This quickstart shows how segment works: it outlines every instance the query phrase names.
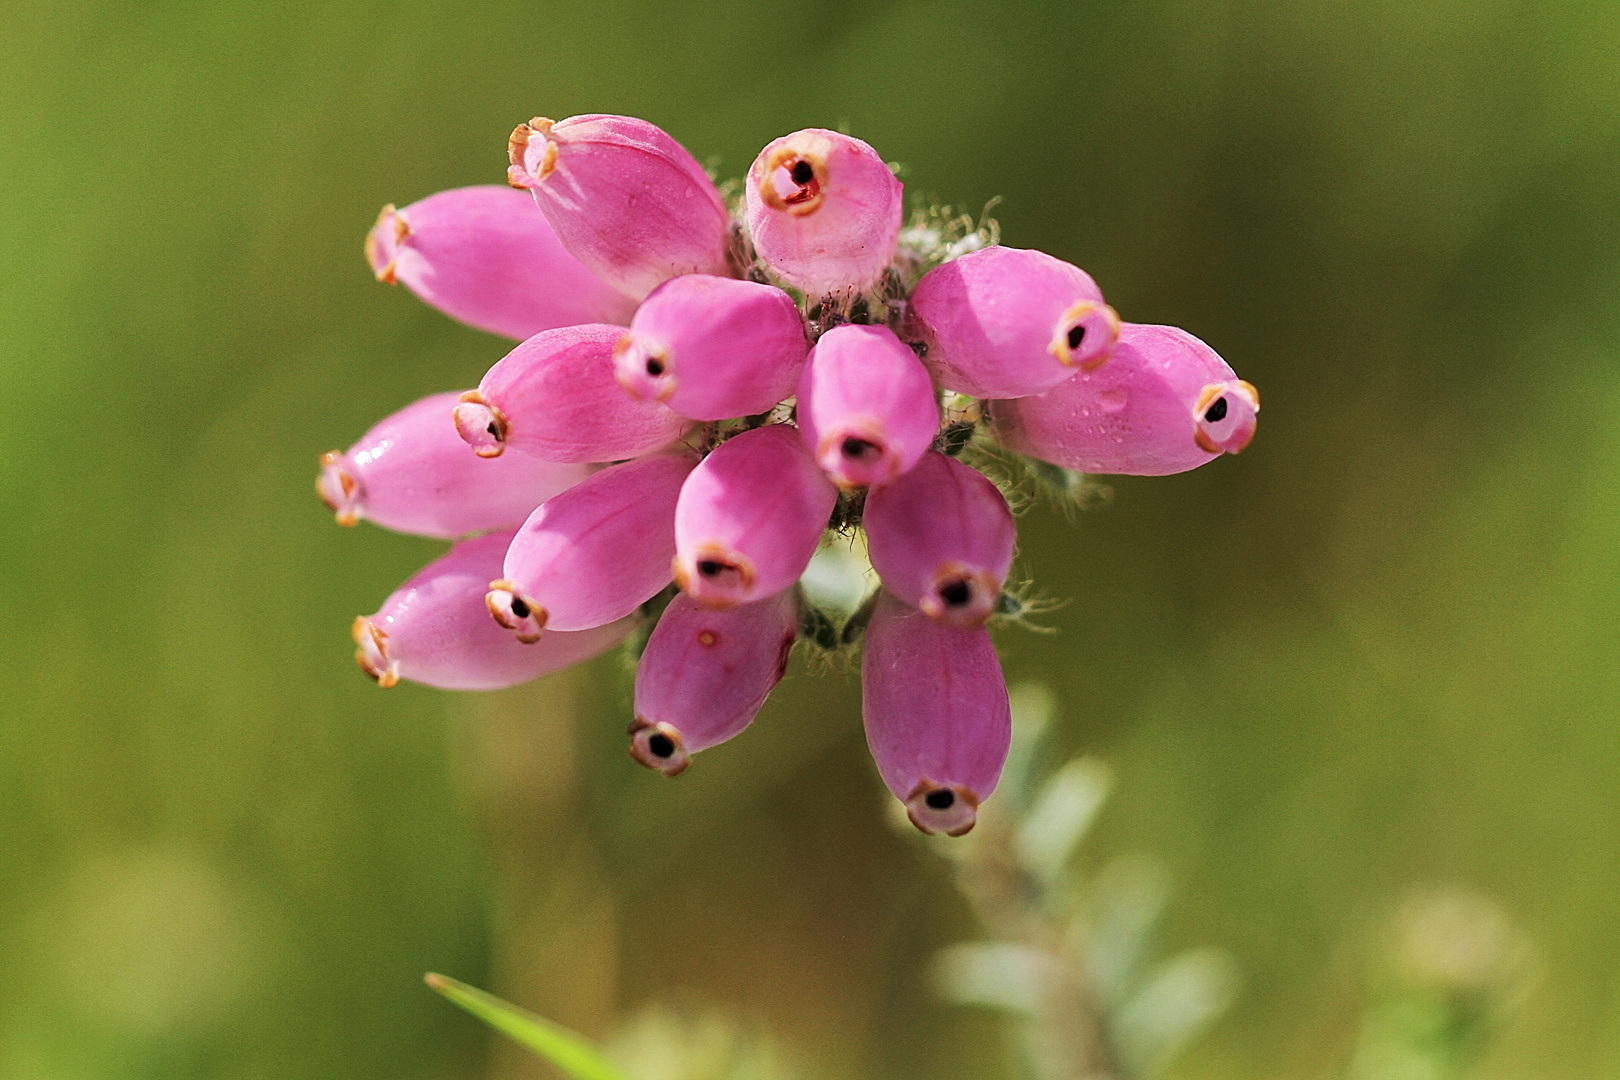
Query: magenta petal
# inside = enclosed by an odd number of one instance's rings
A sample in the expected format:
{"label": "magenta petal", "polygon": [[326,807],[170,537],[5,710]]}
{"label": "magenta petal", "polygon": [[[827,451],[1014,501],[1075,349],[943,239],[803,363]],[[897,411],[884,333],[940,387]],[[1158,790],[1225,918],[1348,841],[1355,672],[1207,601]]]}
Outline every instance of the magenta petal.
{"label": "magenta petal", "polygon": [[683,435],[691,423],[660,403],[640,401],[625,394],[615,381],[613,351],[625,330],[611,325],[591,324],[547,331],[525,340],[486,373],[478,389],[464,394],[455,410],[455,424],[462,437],[480,457],[498,457],[507,446],[532,456],[559,462],[603,462],[633,457],[663,447]]}
{"label": "magenta petal", "polygon": [[538,505],[590,475],[586,465],[548,462],[520,455],[487,460],[470,453],[456,431],[452,416],[460,396],[452,392],[423,398],[377,423],[346,452],[333,451],[323,455],[317,491],[342,524],[351,526],[363,518],[390,530],[447,539],[473,532],[520,524]]}
{"label": "magenta petal", "polygon": [[981,626],[990,617],[1011,566],[1016,538],[1015,521],[1003,495],[992,482],[976,470],[938,452],[929,451],[915,467],[891,483],[871,490],[866,500],[863,518],[868,537],[868,555],[887,589],[908,604],[921,608],[930,617],[964,627]]}
{"label": "magenta petal", "polygon": [[903,210],[902,185],[872,147],[858,139],[825,129],[805,129],[773,141],[762,151],[748,172],[745,194],[748,222],[757,253],[780,278],[811,296],[868,289],[876,283],[895,252]]}
{"label": "magenta petal", "polygon": [[644,401],[662,401],[679,414],[698,420],[716,420],[765,412],[792,393],[808,349],[802,319],[793,298],[771,285],[706,275],[688,275],[670,280],[653,291],[641,306],[616,351],[618,382],[629,394]]}
{"label": "magenta petal", "polygon": [[992,246],[949,262],[925,274],[913,292],[909,308],[916,332],[929,344],[925,358],[945,388],[983,398],[1013,398],[1048,390],[1070,376],[1076,369],[1091,370],[1106,362],[1119,335],[1119,320],[1090,276],[1079,268],[1039,251]]}
{"label": "magenta petal", "polygon": [[996,437],[1011,449],[1066,467],[1092,473],[1163,475],[1194,469],[1224,452],[1242,451],[1254,434],[1260,399],[1254,386],[1237,378],[1231,368],[1206,344],[1179,328],[1125,323],[1112,359],[1099,371],[1079,373],[1045,393],[990,405]]}
{"label": "magenta petal", "polygon": [[774,424],[740,434],[717,447],[686,479],[675,514],[675,579],[682,589],[699,601],[717,606],[744,603],[774,595],[795,582],[807,567],[835,505],[838,494],[806,452],[792,427]]}
{"label": "magenta petal", "polygon": [[636,307],[633,299],[603,282],[565,249],[531,199],[507,186],[474,186],[443,191],[399,209],[387,205],[366,240],[366,256],[379,280],[403,283],[421,299],[450,316],[482,330],[522,340],[547,329],[592,322],[627,324]]}
{"label": "magenta petal", "polygon": [[653,124],[631,117],[593,114],[552,121],[540,116],[515,129],[509,144],[509,183],[529,190],[565,248],[601,278],[640,300],[664,280],[689,273],[727,275],[730,220],[724,201],[705,171],[679,143]]}
{"label": "magenta petal", "polygon": [[1009,749],[1011,733],[1010,706],[1001,667],[985,629],[964,629],[938,622],[883,591],[866,631],[862,669],[864,718],[868,744],[886,786],[905,804],[911,821],[925,833],[965,834],[975,824],[978,806],[993,793]]}
{"label": "magenta petal", "polygon": [[884,326],[845,324],[825,332],[808,358],[797,389],[797,416],[802,438],[828,476],[841,488],[852,489],[888,482],[913,466],[931,445],[939,426],[938,402],[928,372],[913,351]]}
{"label": "magenta petal", "polygon": [[508,529],[458,543],[443,557],[429,564],[392,594],[375,615],[358,617],[353,625],[359,665],[384,688],[404,679],[446,689],[496,689],[527,681],[593,657],[620,641],[636,624],[629,618],[582,632],[548,634],[540,644],[524,645],[490,619],[484,598],[490,576],[499,573],[513,530]]}
{"label": "magenta petal", "polygon": [[682,594],[674,598],[654,629],[637,669],[634,702],[636,720],[631,728],[631,755],[641,764],[673,776],[685,770],[693,754],[732,738],[749,725],[785,672],[791,648],[797,636],[798,608],[792,589],[763,600],[724,609],[705,606]]}
{"label": "magenta petal", "polygon": [[542,639],[541,630],[585,630],[626,616],[670,583],[675,544],[672,524],[681,487],[697,460],[693,453],[672,452],[657,454],[607,468],[540,507],[519,530],[507,553],[499,580],[487,581],[489,612],[522,640]]}

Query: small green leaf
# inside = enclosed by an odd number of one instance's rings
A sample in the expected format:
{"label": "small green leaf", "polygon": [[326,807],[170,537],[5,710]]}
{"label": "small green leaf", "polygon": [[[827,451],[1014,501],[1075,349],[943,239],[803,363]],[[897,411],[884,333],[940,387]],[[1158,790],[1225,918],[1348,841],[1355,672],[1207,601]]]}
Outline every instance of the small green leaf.
{"label": "small green leaf", "polygon": [[424,978],[428,985],[451,1001],[548,1061],[574,1080],[628,1080],[593,1043],[575,1032],[519,1008],[474,987],[442,975],[431,973]]}

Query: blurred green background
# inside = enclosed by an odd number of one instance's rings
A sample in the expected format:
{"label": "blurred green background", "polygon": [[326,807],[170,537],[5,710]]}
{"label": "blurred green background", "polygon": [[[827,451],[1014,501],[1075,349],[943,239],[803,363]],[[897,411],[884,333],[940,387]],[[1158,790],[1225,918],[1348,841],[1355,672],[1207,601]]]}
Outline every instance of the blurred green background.
{"label": "blurred green background", "polygon": [[599,1036],[646,1001],[720,1006],[769,1030],[817,1076],[1001,1076],[996,1021],[933,1001],[923,971],[932,949],[974,932],[942,869],[893,832],[861,735],[855,679],[791,675],[752,731],[671,784],[625,756],[628,677],[617,659],[509,693],[455,696],[408,685],[383,694],[354,669],[347,627],[443,545],[333,524],[311,493],[317,457],[418,395],[472,385],[506,347],[372,281],[359,248],[380,204],[503,177],[506,134],[529,115],[608,111],[646,116],[734,176],[768,139],[805,125],[843,126],[905,165],[908,188],[974,209],[997,194],[1004,241],[1079,261],[1129,319],[1189,327],[1263,390],[1264,421],[1250,451],[1177,478],[1111,481],[1113,500],[1070,521],[1044,508],[1023,520],[1024,563],[1048,595],[1071,598],[1049,636],[1001,633],[1009,675],[1050,681],[1063,707],[1062,748],[1101,754],[1120,781],[1090,856],[1152,851],[1176,876],[1170,943],[1224,945],[1246,974],[1240,1004],[1176,1069],[1187,1078],[1324,1077],[1344,1052],[1359,943],[1408,886],[1461,884],[1494,896],[1537,947],[1534,987],[1479,1076],[1620,1077],[1620,9],[1607,2],[1292,0],[758,4],[6,2],[0,19],[0,681],[0,1076],[26,1078],[541,1076],[420,985],[430,968],[467,978]]}

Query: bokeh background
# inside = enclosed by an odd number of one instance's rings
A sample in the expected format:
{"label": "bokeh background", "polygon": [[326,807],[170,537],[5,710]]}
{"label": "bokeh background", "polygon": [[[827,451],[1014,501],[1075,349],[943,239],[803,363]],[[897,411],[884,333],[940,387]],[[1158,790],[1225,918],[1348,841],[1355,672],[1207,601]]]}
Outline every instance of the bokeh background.
{"label": "bokeh background", "polygon": [[354,670],[347,627],[443,545],[333,524],[311,493],[316,457],[418,395],[472,385],[506,347],[372,281],[359,246],[380,205],[503,176],[506,134],[533,113],[624,112],[654,120],[727,175],[741,175],[763,142],[800,126],[841,126],[905,165],[908,188],[973,210],[997,194],[1003,238],[1084,264],[1128,319],[1188,326],[1262,389],[1266,412],[1251,450],[1178,478],[1110,481],[1112,500],[1072,517],[1037,508],[1022,523],[1025,565],[1062,607],[1050,635],[1000,634],[1009,675],[1047,681],[1062,705],[1058,747],[1103,757],[1119,781],[1087,858],[1153,852],[1178,883],[1167,942],[1224,946],[1245,973],[1240,1003],[1175,1069],[1178,1077],[1325,1077],[1342,1058],[1361,942],[1408,887],[1461,885],[1495,898],[1536,950],[1532,989],[1477,1071],[1488,1078],[1620,1077],[1620,9],[1607,2],[1296,0],[846,3],[285,2],[4,3],[0,13],[0,957],[0,1076],[24,1078],[421,1078],[543,1075],[421,986],[426,969],[459,975],[599,1036],[648,1001],[720,1008],[768,1030],[817,1077],[1004,1076],[998,1022],[934,1000],[923,969],[934,948],[975,932],[941,867],[892,829],[861,735],[855,680],[792,674],[753,729],[671,784],[624,755],[629,681],[618,659],[503,694],[455,696],[408,685],[383,693]]}

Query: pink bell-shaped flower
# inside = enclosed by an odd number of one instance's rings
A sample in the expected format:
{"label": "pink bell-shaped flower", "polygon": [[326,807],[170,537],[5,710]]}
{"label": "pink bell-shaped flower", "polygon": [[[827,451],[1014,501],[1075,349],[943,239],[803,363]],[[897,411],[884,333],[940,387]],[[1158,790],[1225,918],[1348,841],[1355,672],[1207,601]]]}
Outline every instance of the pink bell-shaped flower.
{"label": "pink bell-shaped flower", "polygon": [[357,617],[353,625],[359,666],[385,688],[403,679],[446,689],[469,690],[496,689],[531,680],[593,657],[620,641],[635,626],[635,619],[624,619],[581,632],[547,634],[543,643],[525,646],[490,620],[485,600],[488,579],[501,570],[504,554],[515,530],[509,529],[460,542],[397,589],[374,615]]}
{"label": "pink bell-shaped flower", "polygon": [[605,462],[633,457],[662,447],[681,437],[691,424],[659,402],[640,401],[625,394],[615,381],[613,351],[625,329],[604,324],[587,324],[543,332],[521,343],[486,373],[478,388],[462,395],[454,411],[454,423],[463,440],[481,457],[498,457],[509,446],[524,454],[556,462]]}
{"label": "pink bell-shaped flower", "polygon": [[714,449],[685,481],[675,513],[675,579],[681,589],[702,603],[717,606],[740,604],[768,597],[792,585],[807,567],[836,503],[838,493],[807,453],[790,426],[771,425],[739,434]]}
{"label": "pink bell-shaped flower", "polygon": [[773,286],[742,280],[694,274],[671,279],[653,291],[643,303],[615,349],[618,383],[637,400],[663,402],[682,416],[708,421],[764,412],[792,393],[808,349],[801,314],[791,297]]}
{"label": "pink bell-shaped flower", "polygon": [[826,331],[810,354],[797,387],[797,419],[803,440],[829,477],[843,490],[887,483],[914,465],[931,445],[939,426],[938,402],[928,372],[913,351],[884,326],[847,324]]}
{"label": "pink bell-shaped flower", "polygon": [[805,129],[773,141],[762,151],[748,172],[745,190],[748,223],[758,256],[781,278],[810,297],[866,290],[875,284],[894,255],[903,212],[902,184],[872,147],[858,139],[825,129]]}
{"label": "pink bell-shaped flower", "polygon": [[1045,393],[990,405],[996,438],[1012,449],[1064,467],[1092,473],[1165,475],[1197,468],[1223,453],[1237,453],[1247,446],[1255,431],[1260,398],[1254,386],[1237,378],[1231,368],[1208,345],[1179,328],[1126,323],[1111,362],[1096,372],[1080,372]]}
{"label": "pink bell-shaped flower", "polygon": [[963,627],[981,627],[993,611],[1013,559],[1017,531],[1011,511],[998,488],[980,472],[941,453],[930,451],[910,470],[891,483],[871,490],[866,499],[863,519],[868,538],[868,556],[887,589],[899,599],[918,608],[932,618]]}
{"label": "pink bell-shaped flower", "polygon": [[878,600],[866,630],[862,665],[863,711],[868,744],[886,786],[905,804],[910,821],[926,834],[963,835],[975,825],[978,806],[993,793],[1010,746],[1011,723],[1009,699],[1000,665],[986,630],[958,628],[930,618],[885,591]]}
{"label": "pink bell-shaped flower", "polygon": [[683,594],[673,598],[651,634],[636,673],[634,697],[635,720],[631,728],[631,755],[643,765],[674,777],[687,768],[693,754],[733,738],[747,727],[784,675],[798,628],[798,605],[792,588],[769,598],[724,609],[708,607]]}
{"label": "pink bell-shaped flower", "polygon": [[716,187],[695,159],[676,141],[650,122],[630,117],[594,114],[553,121],[540,116],[516,128],[509,141],[509,183],[529,190],[565,248],[603,280],[640,300],[664,280],[689,273],[728,275],[729,213]]}
{"label": "pink bell-shaped flower", "polygon": [[672,521],[682,485],[698,460],[690,452],[667,452],[609,467],[537,509],[517,533],[505,555],[502,573],[486,583],[489,614],[523,641],[541,640],[542,630],[585,630],[627,616],[669,584],[675,547]]}
{"label": "pink bell-shaped flower", "polygon": [[500,186],[473,186],[439,192],[400,209],[386,205],[366,240],[366,256],[379,281],[404,284],[423,301],[464,323],[489,332],[521,340],[545,330],[582,323],[628,323],[635,309],[635,300],[602,281],[562,246],[544,217],[523,192]]}
{"label": "pink bell-shaped flower", "polygon": [[460,395],[450,391],[421,399],[377,423],[346,451],[332,451],[322,456],[317,492],[342,525],[353,525],[363,518],[394,531],[449,539],[472,532],[520,524],[541,503],[584,479],[591,471],[585,465],[548,462],[520,455],[490,460],[468,453],[451,420]]}
{"label": "pink bell-shaped flower", "polygon": [[1039,251],[990,246],[934,268],[919,281],[909,303],[913,329],[928,345],[925,359],[945,388],[982,398],[1016,398],[1050,389],[1078,370],[1093,370],[1107,361],[1119,336],[1120,321],[1090,276],[1077,267]]}

